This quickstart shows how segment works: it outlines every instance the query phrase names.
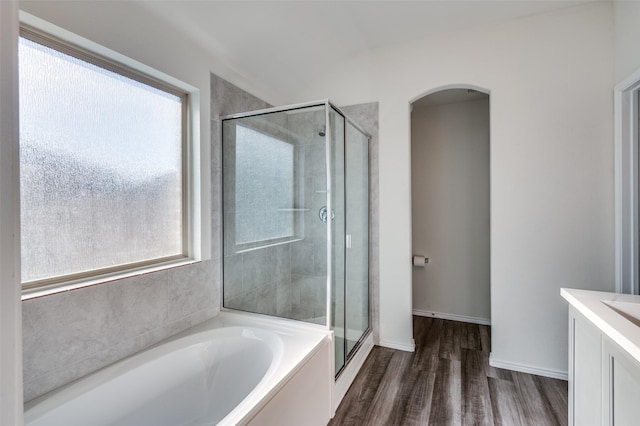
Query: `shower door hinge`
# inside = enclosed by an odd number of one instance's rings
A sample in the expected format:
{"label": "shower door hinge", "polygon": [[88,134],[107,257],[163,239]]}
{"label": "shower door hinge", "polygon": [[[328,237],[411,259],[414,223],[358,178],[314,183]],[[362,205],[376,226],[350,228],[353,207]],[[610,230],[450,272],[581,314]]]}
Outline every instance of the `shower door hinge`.
{"label": "shower door hinge", "polygon": [[351,234],[346,234],[346,247],[347,249],[351,249],[352,247],[352,241]]}

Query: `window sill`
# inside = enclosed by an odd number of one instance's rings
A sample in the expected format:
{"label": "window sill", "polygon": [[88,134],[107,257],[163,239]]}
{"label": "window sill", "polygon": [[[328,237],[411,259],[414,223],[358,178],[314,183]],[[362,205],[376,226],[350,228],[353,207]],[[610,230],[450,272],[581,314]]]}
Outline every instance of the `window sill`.
{"label": "window sill", "polygon": [[40,286],[36,288],[27,289],[23,289],[21,300],[23,301],[73,290],[128,278],[188,265],[198,263],[201,261],[190,258],[186,258],[155,264],[150,266],[148,265],[122,271],[114,272],[89,278],[84,278],[61,283]]}

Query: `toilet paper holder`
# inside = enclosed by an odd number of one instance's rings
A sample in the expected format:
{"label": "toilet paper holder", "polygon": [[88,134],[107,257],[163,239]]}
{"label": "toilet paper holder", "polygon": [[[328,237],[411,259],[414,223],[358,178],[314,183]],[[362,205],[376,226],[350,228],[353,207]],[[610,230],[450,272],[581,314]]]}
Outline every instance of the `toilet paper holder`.
{"label": "toilet paper holder", "polygon": [[419,267],[423,267],[427,264],[429,263],[429,258],[421,255],[413,255],[412,261],[413,265]]}

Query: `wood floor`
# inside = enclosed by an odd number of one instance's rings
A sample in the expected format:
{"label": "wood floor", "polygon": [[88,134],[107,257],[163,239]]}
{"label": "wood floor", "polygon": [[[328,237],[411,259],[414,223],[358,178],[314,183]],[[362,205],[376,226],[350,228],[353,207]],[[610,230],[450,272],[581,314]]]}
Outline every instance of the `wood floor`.
{"label": "wood floor", "polygon": [[489,367],[490,327],[423,317],[414,317],[415,352],[411,353],[375,346],[338,409],[330,425],[506,425],[510,426],[527,425],[567,425],[567,382],[533,375]]}

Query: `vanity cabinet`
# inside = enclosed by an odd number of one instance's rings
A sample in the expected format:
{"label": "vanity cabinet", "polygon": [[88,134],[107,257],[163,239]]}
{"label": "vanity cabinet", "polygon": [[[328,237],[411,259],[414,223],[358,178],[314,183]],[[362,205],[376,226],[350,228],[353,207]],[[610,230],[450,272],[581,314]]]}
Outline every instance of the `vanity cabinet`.
{"label": "vanity cabinet", "polygon": [[640,425],[640,363],[604,333],[592,322],[570,304],[569,309],[569,424],[574,426],[605,425],[627,426]]}

